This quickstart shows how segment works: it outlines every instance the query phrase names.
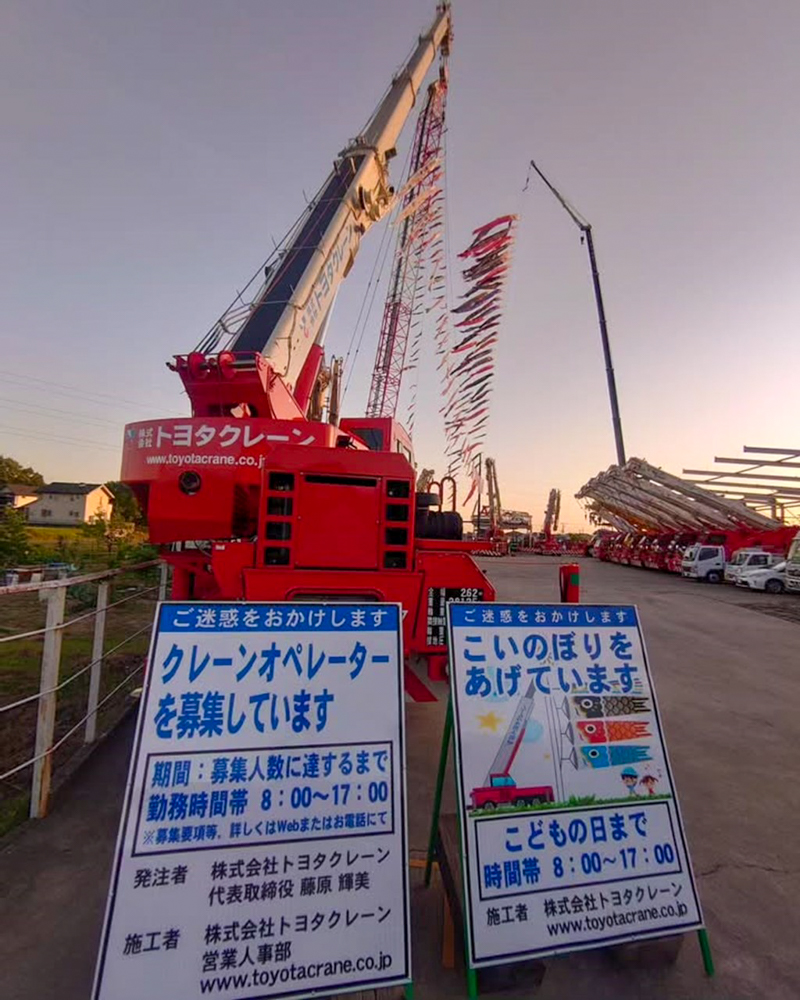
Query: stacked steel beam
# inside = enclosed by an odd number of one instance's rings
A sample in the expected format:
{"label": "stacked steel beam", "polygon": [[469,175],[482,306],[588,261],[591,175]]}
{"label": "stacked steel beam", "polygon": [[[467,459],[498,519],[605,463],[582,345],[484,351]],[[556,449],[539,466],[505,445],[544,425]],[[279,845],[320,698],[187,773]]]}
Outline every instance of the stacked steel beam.
{"label": "stacked steel beam", "polygon": [[623,531],[702,531],[716,529],[739,529],[770,530],[780,527],[780,522],[758,513],[740,501],[722,497],[693,483],[665,472],[640,459],[632,458],[623,466],[612,466],[586,483],[576,495],[577,499],[586,500],[588,512],[594,521],[607,523]]}
{"label": "stacked steel beam", "polygon": [[797,520],[800,509],[800,461],[800,448],[782,448],[755,446],[743,446],[744,457],[715,457],[714,462],[726,466],[740,466],[736,469],[682,469],[685,476],[702,476],[702,479],[692,478],[688,481],[728,498],[742,500],[755,509],[768,510],[772,517],[778,517],[785,522]]}

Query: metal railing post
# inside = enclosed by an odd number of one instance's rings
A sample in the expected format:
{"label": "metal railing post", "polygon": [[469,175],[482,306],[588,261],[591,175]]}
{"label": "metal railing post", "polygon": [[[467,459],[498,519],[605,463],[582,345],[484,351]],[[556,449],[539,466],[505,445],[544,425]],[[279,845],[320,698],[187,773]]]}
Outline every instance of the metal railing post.
{"label": "metal railing post", "polygon": [[46,815],[51,783],[52,759],[49,751],[53,743],[57,697],[54,689],[58,683],[58,678],[63,634],[61,626],[64,620],[66,585],[47,591],[46,630],[44,636],[41,665],[40,688],[41,695],[38,707],[35,754],[38,759],[34,762],[31,792],[30,818],[42,818]]}
{"label": "metal railing post", "polygon": [[92,742],[96,739],[97,719],[97,710],[100,688],[107,608],[109,591],[109,584],[106,580],[98,585],[96,610],[92,651],[92,663],[90,675],[87,715],[84,740],[87,744]]}
{"label": "metal railing post", "polygon": [[161,562],[160,567],[160,574],[158,596],[158,601],[166,601],[167,596],[169,568],[169,564],[165,562]]}

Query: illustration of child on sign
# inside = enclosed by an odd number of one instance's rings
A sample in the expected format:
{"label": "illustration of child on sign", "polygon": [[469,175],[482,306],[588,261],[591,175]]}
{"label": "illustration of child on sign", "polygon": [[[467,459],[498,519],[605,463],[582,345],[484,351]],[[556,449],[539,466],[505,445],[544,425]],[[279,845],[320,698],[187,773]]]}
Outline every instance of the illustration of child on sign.
{"label": "illustration of child on sign", "polygon": [[655,790],[658,780],[656,777],[650,774],[645,774],[640,781],[639,784],[645,787],[649,796],[655,795]]}
{"label": "illustration of child on sign", "polygon": [[623,769],[621,773],[621,778],[627,789],[629,796],[636,797],[636,788],[638,781],[638,772],[633,768],[629,766]]}

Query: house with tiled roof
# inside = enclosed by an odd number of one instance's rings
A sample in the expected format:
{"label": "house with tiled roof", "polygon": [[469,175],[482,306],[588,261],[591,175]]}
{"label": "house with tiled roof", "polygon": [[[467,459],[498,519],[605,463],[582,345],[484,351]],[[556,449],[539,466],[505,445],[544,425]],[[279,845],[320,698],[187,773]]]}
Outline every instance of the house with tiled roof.
{"label": "house with tiled roof", "polygon": [[89,522],[99,515],[108,519],[112,513],[114,497],[109,489],[101,484],[55,482],[44,485],[37,490],[37,500],[26,508],[28,522],[32,525],[47,526],[74,526]]}

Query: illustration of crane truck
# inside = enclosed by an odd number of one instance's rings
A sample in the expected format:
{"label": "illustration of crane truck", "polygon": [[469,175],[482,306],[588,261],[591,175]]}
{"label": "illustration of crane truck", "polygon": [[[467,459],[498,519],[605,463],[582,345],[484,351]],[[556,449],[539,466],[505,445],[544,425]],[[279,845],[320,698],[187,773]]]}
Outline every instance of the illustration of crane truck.
{"label": "illustration of crane truck", "polygon": [[503,739],[501,746],[492,763],[483,786],[471,790],[471,809],[491,810],[503,806],[531,806],[554,801],[553,787],[549,786],[518,786],[509,773],[520,748],[528,722],[534,706],[535,681],[532,680],[527,690],[521,699]]}

